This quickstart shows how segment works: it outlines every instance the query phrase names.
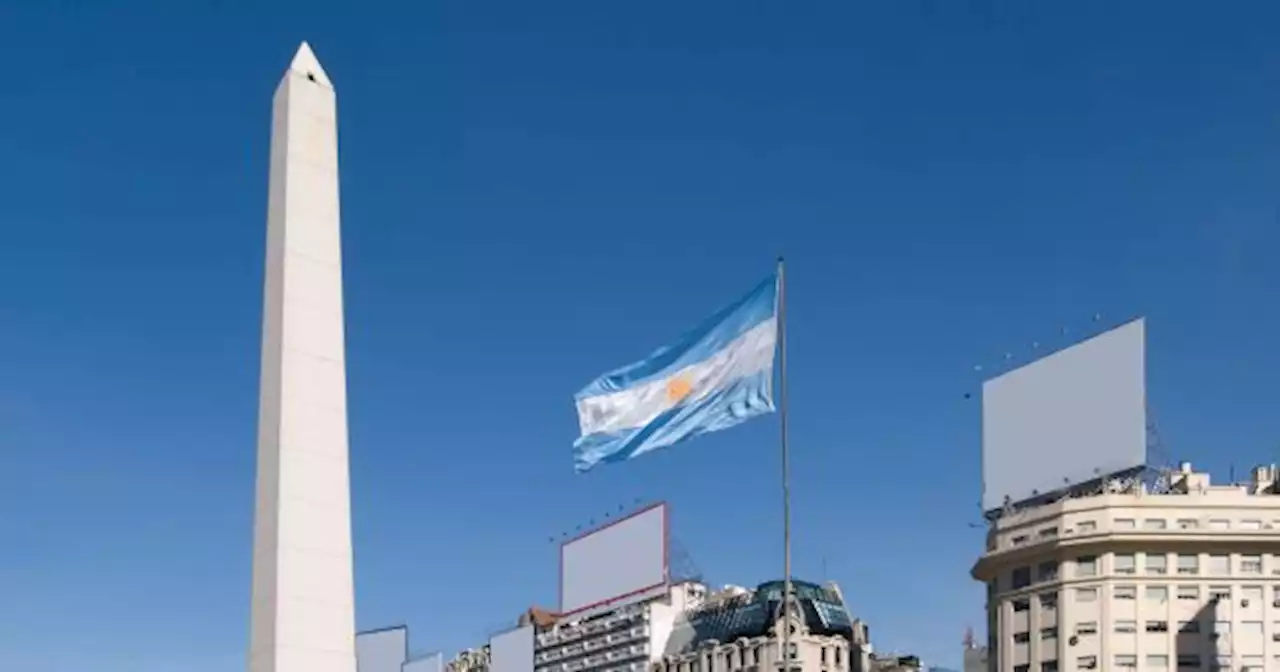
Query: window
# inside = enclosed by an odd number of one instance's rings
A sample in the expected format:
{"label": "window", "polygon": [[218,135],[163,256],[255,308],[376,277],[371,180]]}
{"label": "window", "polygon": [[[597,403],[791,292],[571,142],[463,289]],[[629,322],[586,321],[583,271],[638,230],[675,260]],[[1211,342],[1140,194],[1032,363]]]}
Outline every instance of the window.
{"label": "window", "polygon": [[1030,567],[1021,567],[1013,570],[1012,575],[1012,589],[1018,589],[1025,588],[1031,584],[1031,571]]}
{"label": "window", "polygon": [[1097,633],[1097,621],[1088,621],[1086,622],[1080,622],[1076,624],[1076,634],[1080,636],[1093,635]]}
{"label": "window", "polygon": [[1196,670],[1200,670],[1201,666],[1201,659],[1199,655],[1195,654],[1179,654],[1177,657],[1177,665],[1179,670],[1187,669]]}
{"label": "window", "polygon": [[1059,667],[1057,659],[1053,660],[1042,661],[1040,665],[1040,672],[1059,672]]}
{"label": "window", "polygon": [[1075,591],[1075,598],[1077,602],[1085,603],[1090,602],[1096,602],[1098,597],[1098,592],[1097,588],[1077,588]]}
{"label": "window", "polygon": [[1145,668],[1150,669],[1159,670],[1168,669],[1169,665],[1169,659],[1167,655],[1161,654],[1147,654],[1145,661]]}
{"label": "window", "polygon": [[1250,606],[1259,607],[1263,606],[1263,599],[1264,591],[1262,586],[1244,586],[1241,590],[1241,600],[1249,603],[1246,605],[1242,603],[1242,606]]}
{"label": "window", "polygon": [[820,653],[820,661],[821,665],[826,666],[828,662],[828,653],[826,647],[822,647]]}
{"label": "window", "polygon": [[1135,556],[1132,554],[1116,554],[1114,557],[1114,572],[1117,574],[1135,574]]}
{"label": "window", "polygon": [[1164,602],[1168,600],[1168,586],[1147,586],[1145,590],[1145,598],[1147,601]]}
{"label": "window", "polygon": [[1014,612],[1025,612],[1029,610],[1030,604],[1029,599],[1023,598],[1021,599],[1016,599],[1012,601],[1012,607]]}
{"label": "window", "polygon": [[1207,527],[1211,530],[1228,530],[1230,527],[1230,521],[1223,519],[1211,519]]}
{"label": "window", "polygon": [[1240,623],[1238,632],[1242,635],[1246,635],[1258,637],[1260,638],[1264,632],[1264,624],[1260,621],[1245,621]]}
{"label": "window", "polygon": [[1222,554],[1213,554],[1208,557],[1208,572],[1212,575],[1224,576],[1230,574],[1230,559],[1228,555]]}
{"label": "window", "polygon": [[1091,532],[1096,531],[1097,527],[1096,521],[1079,521],[1077,524],[1077,528],[1079,532]]}
{"label": "window", "polygon": [[1027,644],[1030,640],[1030,632],[1019,632],[1013,634],[1013,642],[1016,644]]}
{"label": "window", "polygon": [[1213,633],[1217,635],[1229,635],[1231,631],[1231,623],[1228,621],[1214,621]]}
{"label": "window", "polygon": [[1058,563],[1054,562],[1042,562],[1038,567],[1038,579],[1042,582],[1055,581],[1058,577]]}
{"label": "window", "polygon": [[1089,577],[1096,576],[1097,572],[1097,560],[1096,556],[1081,556],[1076,559],[1076,571],[1075,575],[1078,577]]}
{"label": "window", "polygon": [[1040,608],[1042,611],[1051,610],[1055,610],[1057,607],[1057,593],[1043,593],[1038,596],[1040,604]]}
{"label": "window", "polygon": [[1149,553],[1144,556],[1145,563],[1144,571],[1148,574],[1161,575],[1166,574],[1168,570],[1167,565],[1167,556],[1163,554],[1151,554]]}
{"label": "window", "polygon": [[1082,656],[1077,658],[1076,665],[1078,669],[1097,669],[1097,656]]}
{"label": "window", "polygon": [[1135,529],[1136,525],[1136,521],[1131,518],[1118,518],[1113,521],[1113,527],[1118,530]]}
{"label": "window", "polygon": [[1038,536],[1043,539],[1054,538],[1058,536],[1058,527],[1052,527],[1044,528],[1038,531]]}
{"label": "window", "polygon": [[1137,659],[1136,655],[1130,654],[1118,654],[1114,656],[1114,665],[1116,668],[1127,669],[1132,669],[1137,667]]}
{"label": "window", "polygon": [[1261,655],[1245,655],[1241,657],[1241,672],[1264,672],[1263,663],[1264,657]]}
{"label": "window", "polygon": [[1182,600],[1190,600],[1199,601],[1200,597],[1200,591],[1199,586],[1193,585],[1183,585],[1177,587],[1177,599]]}
{"label": "window", "polygon": [[1137,624],[1136,620],[1126,619],[1117,619],[1114,624],[1114,631],[1117,633],[1135,633],[1137,630]]}
{"label": "window", "polygon": [[1181,575],[1195,575],[1199,573],[1199,557],[1195,554],[1180,554],[1178,557],[1177,573]]}
{"label": "window", "polygon": [[1145,631],[1149,633],[1163,633],[1168,632],[1168,622],[1163,620],[1148,620],[1145,624]]}
{"label": "window", "polygon": [[1196,519],[1178,519],[1176,522],[1177,527],[1184,530],[1195,529],[1199,528],[1199,521]]}
{"label": "window", "polygon": [[1019,535],[1015,536],[1011,539],[1011,545],[1017,546],[1025,544],[1028,540],[1028,535]]}
{"label": "window", "polygon": [[1260,555],[1242,555],[1240,561],[1240,571],[1242,574],[1259,575],[1263,573],[1262,568],[1262,559]]}
{"label": "window", "polygon": [[1178,629],[1180,633],[1192,634],[1201,633],[1200,622],[1197,620],[1191,620],[1189,621],[1183,621],[1179,622]]}
{"label": "window", "polygon": [[1013,672],[1030,672],[1030,664],[1022,664],[1020,665],[1015,665],[1013,668]]}
{"label": "window", "polygon": [[1262,520],[1241,520],[1239,523],[1239,529],[1244,530],[1262,530]]}
{"label": "window", "polygon": [[1163,530],[1167,529],[1167,520],[1161,519],[1145,519],[1143,522],[1143,530]]}
{"label": "window", "polygon": [[1113,595],[1116,600],[1132,600],[1136,599],[1137,590],[1135,586],[1130,585],[1128,586],[1115,586]]}
{"label": "window", "polygon": [[1040,640],[1056,640],[1058,635],[1058,631],[1056,627],[1048,627],[1046,628],[1041,628],[1040,633]]}
{"label": "window", "polygon": [[1209,586],[1209,600],[1229,600],[1231,593],[1230,586]]}

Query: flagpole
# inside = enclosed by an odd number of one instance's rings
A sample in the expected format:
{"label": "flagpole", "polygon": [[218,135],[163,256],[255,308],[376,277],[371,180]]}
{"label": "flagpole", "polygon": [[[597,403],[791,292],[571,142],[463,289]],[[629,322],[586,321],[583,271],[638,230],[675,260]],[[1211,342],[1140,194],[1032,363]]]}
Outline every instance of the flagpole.
{"label": "flagpole", "polygon": [[[779,399],[783,504],[784,586],[781,612],[785,620],[789,617],[792,593],[791,553],[791,524],[789,470],[787,373],[786,369],[785,270],[784,259],[780,256],[777,261],[777,281],[778,301],[777,305],[779,361]],[[782,651],[780,657],[783,663],[782,672],[791,672],[790,653],[790,624],[786,623],[783,629]]]}

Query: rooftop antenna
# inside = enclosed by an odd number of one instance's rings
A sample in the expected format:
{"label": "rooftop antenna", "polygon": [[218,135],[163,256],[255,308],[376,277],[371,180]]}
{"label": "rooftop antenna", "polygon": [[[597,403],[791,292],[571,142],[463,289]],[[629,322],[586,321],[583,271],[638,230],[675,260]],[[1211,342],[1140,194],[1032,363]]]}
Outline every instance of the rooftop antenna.
{"label": "rooftop antenna", "polygon": [[669,565],[670,578],[672,582],[689,581],[703,582],[703,572],[685,546],[676,537],[670,536]]}

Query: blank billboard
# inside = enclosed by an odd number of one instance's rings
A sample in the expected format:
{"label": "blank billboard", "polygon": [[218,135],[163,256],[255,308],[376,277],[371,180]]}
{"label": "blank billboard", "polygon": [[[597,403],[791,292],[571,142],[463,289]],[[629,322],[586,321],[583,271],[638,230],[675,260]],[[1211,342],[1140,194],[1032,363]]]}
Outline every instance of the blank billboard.
{"label": "blank billboard", "polygon": [[638,511],[609,525],[566,542],[561,548],[560,609],[563,614],[572,614],[608,604],[618,605],[647,596],[656,590],[665,588],[668,580],[667,509],[665,504],[657,504]]}
{"label": "blank billboard", "polygon": [[982,435],[983,509],[989,511],[1002,507],[1005,501],[1017,502],[1143,465],[1146,459],[1145,326],[1141,318],[985,382],[982,391]]}
{"label": "blank billboard", "polygon": [[496,635],[490,639],[490,672],[533,672],[534,664],[534,628],[532,624]]}
{"label": "blank billboard", "polygon": [[402,666],[408,656],[408,632],[406,627],[399,626],[389,628],[357,633],[355,640],[357,666],[360,672],[402,672]]}
{"label": "blank billboard", "polygon": [[[409,660],[403,663],[400,672],[443,672],[444,667],[443,656],[441,653],[434,653]],[[359,668],[357,672],[365,672],[363,668]]]}

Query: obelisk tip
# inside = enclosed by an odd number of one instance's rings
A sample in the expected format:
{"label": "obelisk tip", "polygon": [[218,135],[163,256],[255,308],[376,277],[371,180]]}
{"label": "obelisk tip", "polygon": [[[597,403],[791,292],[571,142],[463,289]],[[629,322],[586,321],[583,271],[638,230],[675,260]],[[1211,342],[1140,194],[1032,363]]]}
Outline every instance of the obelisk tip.
{"label": "obelisk tip", "polygon": [[289,70],[297,73],[319,84],[332,88],[332,84],[308,43],[304,40],[299,47],[290,65]]}

